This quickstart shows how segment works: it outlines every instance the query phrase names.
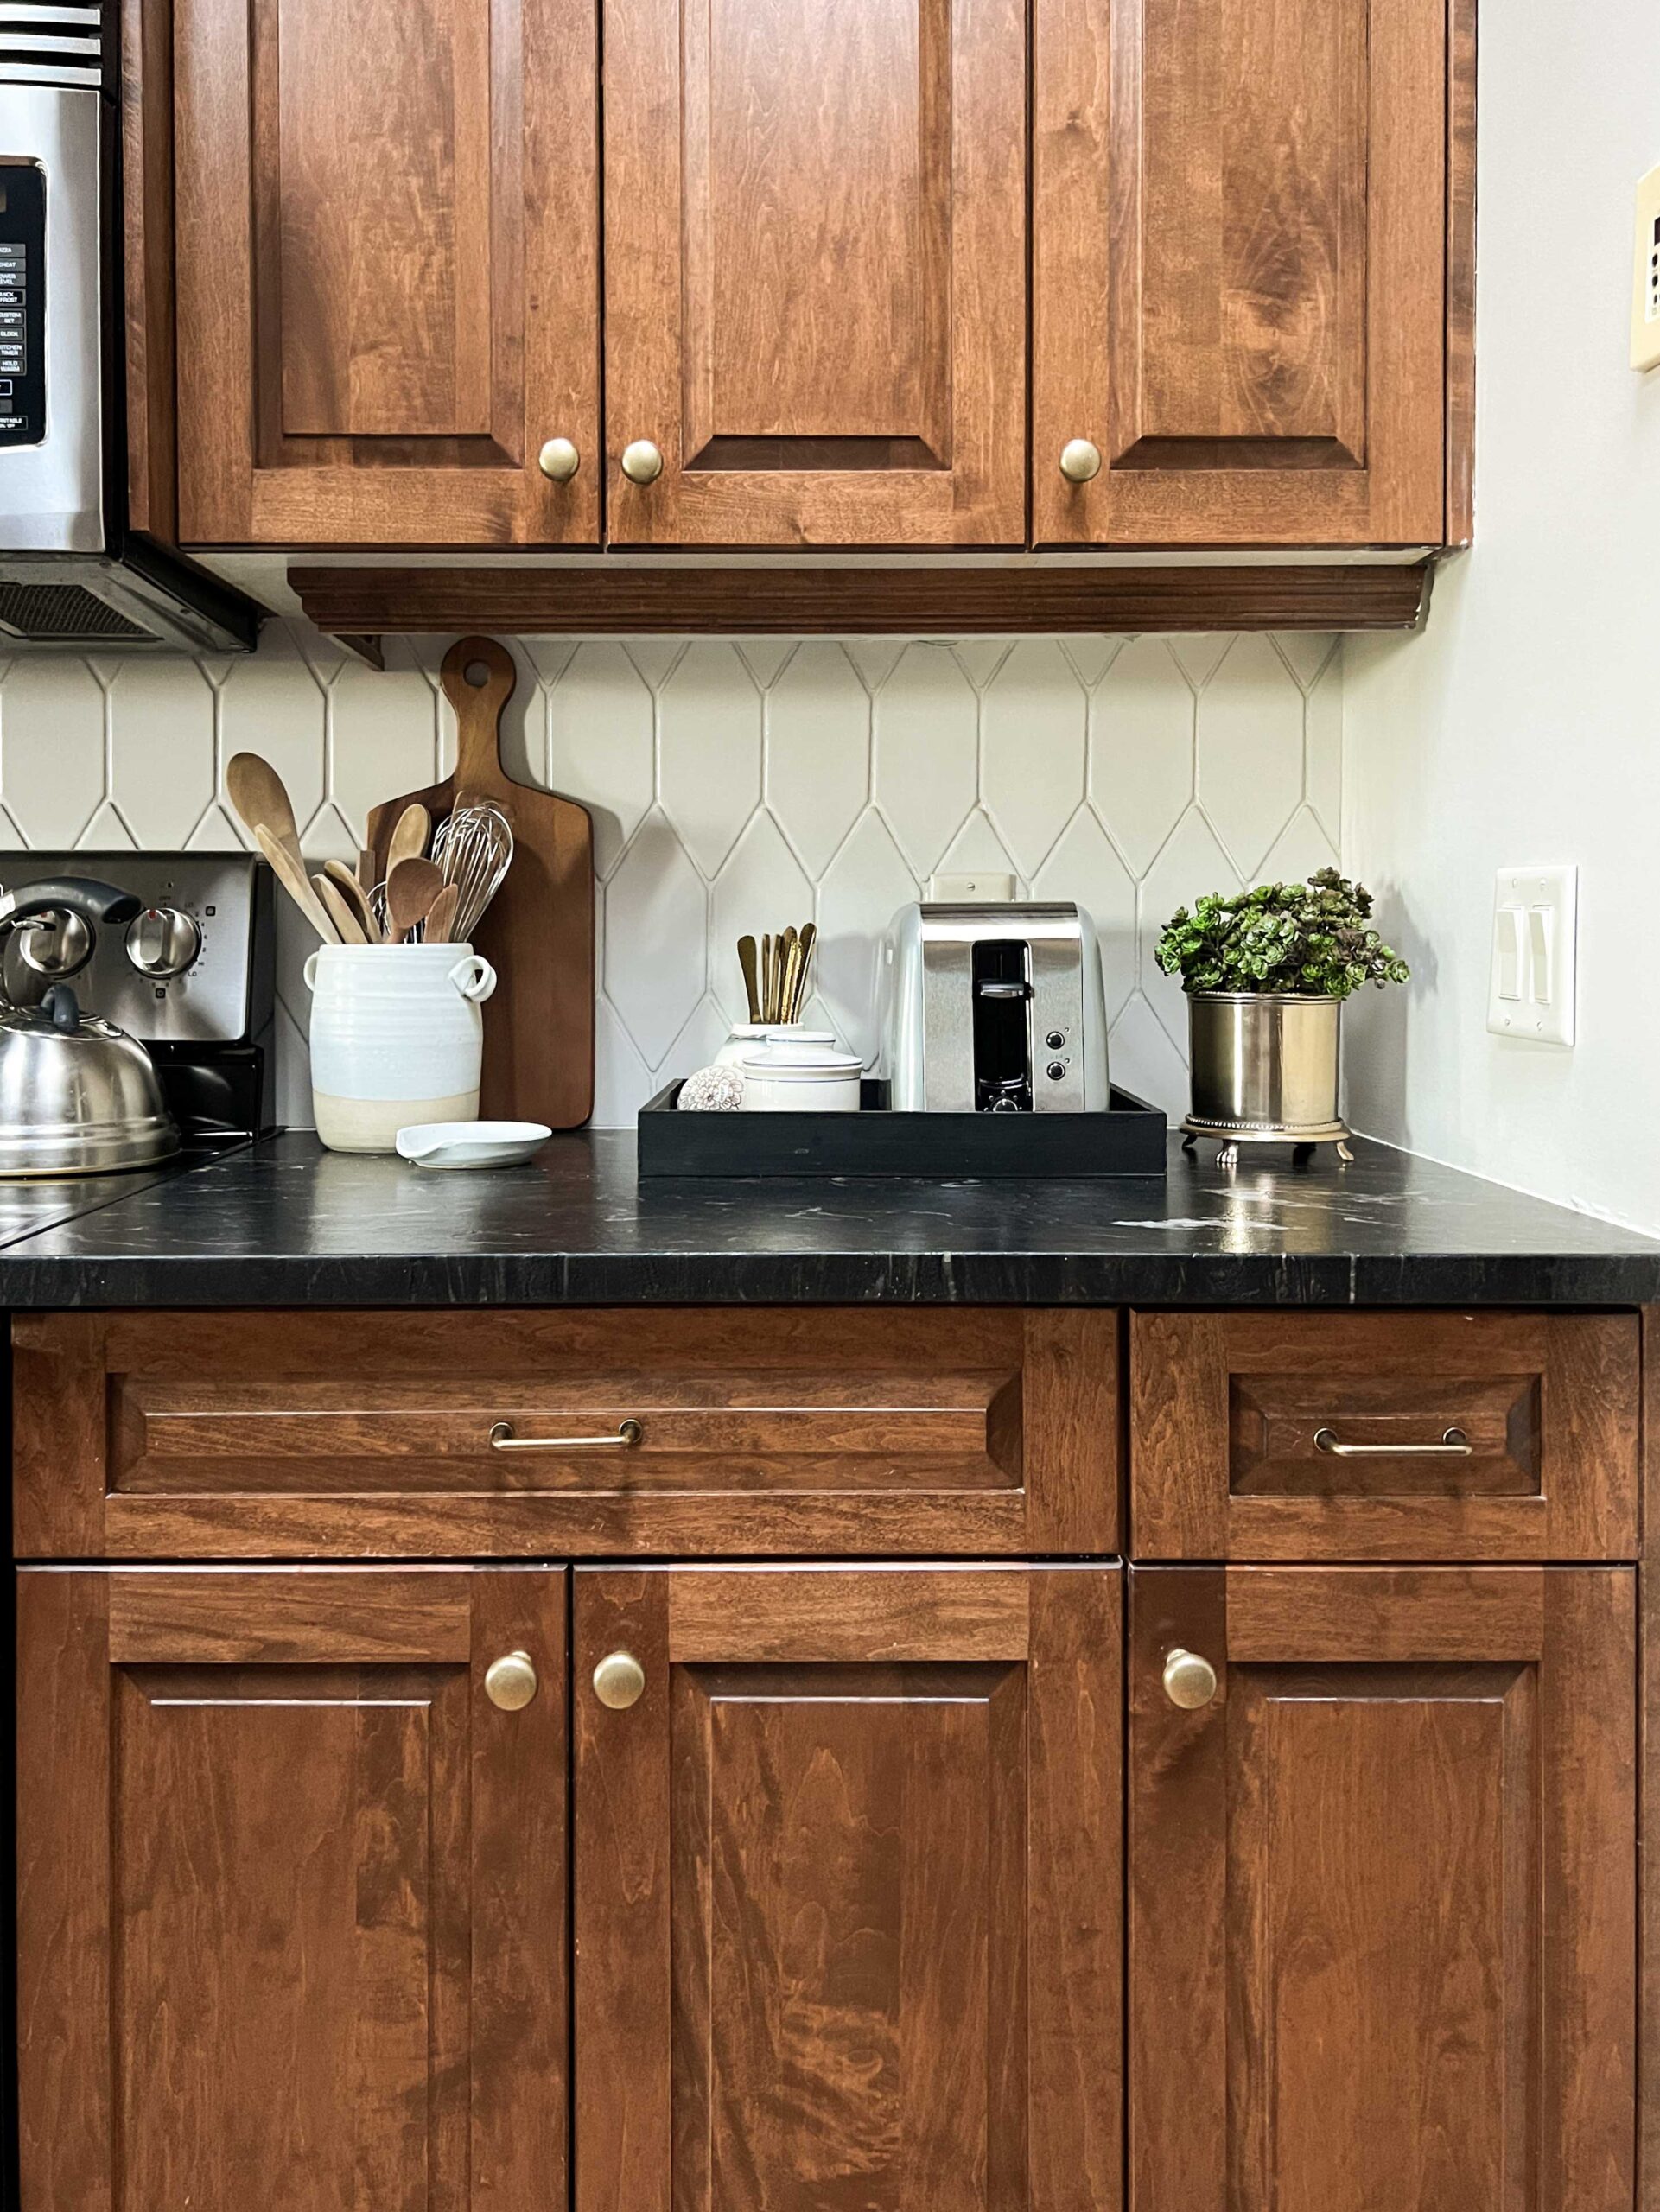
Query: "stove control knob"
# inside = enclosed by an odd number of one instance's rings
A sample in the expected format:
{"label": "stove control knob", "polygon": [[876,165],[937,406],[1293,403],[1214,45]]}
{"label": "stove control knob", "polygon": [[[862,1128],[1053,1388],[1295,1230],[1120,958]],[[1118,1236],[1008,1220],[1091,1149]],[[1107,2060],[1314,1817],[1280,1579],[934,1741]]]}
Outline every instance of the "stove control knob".
{"label": "stove control knob", "polygon": [[129,925],[125,939],[127,956],[135,970],[149,978],[162,980],[180,976],[194,963],[202,947],[201,930],[193,917],[175,907],[162,906],[144,909]]}

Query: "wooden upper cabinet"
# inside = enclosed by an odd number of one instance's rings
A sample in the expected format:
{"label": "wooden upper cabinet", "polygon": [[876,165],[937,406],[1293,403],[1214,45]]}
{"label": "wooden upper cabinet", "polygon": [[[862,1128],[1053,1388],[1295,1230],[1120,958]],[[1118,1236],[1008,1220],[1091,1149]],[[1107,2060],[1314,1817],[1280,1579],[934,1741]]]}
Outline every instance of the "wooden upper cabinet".
{"label": "wooden upper cabinet", "polygon": [[[1235,1568],[1135,1569],[1129,1579],[1129,2212],[1619,2212],[1631,2209],[1636,2030],[1635,1574],[1626,1568]],[[1197,1706],[1192,1656],[1170,1666],[1173,1652],[1196,1656],[1215,1672],[1214,1695]]]}
{"label": "wooden upper cabinet", "polygon": [[[1034,537],[1037,544],[1379,546],[1441,543],[1445,534],[1449,8],[1441,0],[1034,0]],[[1071,440],[1091,441],[1102,460],[1091,481],[1069,482],[1059,458]]]}
{"label": "wooden upper cabinet", "polygon": [[[1116,2212],[1121,2201],[1121,1572],[1110,1567],[581,1570],[576,1574],[573,1649],[576,2212]],[[637,1701],[622,1708],[596,1694],[623,1652],[639,1667]]]}
{"label": "wooden upper cabinet", "polygon": [[[587,0],[175,0],[176,218],[181,537],[188,543],[465,547],[599,542],[596,26]],[[544,440],[573,441],[582,463],[573,480],[556,485],[537,465]]]}
{"label": "wooden upper cabinet", "polygon": [[[559,1572],[374,1569],[25,1573],[19,1578],[17,1934],[22,2197],[28,2212],[148,2212],[257,2205],[280,2212],[544,2212],[563,2202],[567,2165],[565,1577]],[[539,1679],[530,1703],[500,1710],[485,1684],[493,1661],[525,1652]]]}
{"label": "wooden upper cabinet", "polygon": [[[1022,0],[605,0],[606,353],[608,537],[615,543],[784,546],[1021,545],[1025,539],[1027,33]],[[640,484],[619,467],[626,448],[639,441],[658,449],[661,475]]]}

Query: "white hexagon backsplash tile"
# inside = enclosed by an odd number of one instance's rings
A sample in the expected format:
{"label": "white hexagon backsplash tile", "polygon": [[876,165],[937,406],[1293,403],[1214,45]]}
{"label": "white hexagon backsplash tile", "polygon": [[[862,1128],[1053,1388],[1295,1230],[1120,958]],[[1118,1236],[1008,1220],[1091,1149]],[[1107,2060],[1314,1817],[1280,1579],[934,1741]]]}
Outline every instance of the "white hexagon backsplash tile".
{"label": "white hexagon backsplash tile", "polygon": [[1195,702],[1165,639],[1150,637],[1131,640],[1116,657],[1090,701],[1089,794],[1097,813],[1107,823],[1132,869],[1144,873],[1192,798],[1194,786]]}
{"label": "white hexagon backsplash tile", "polygon": [[1096,817],[1086,806],[1079,810],[1062,834],[1031,887],[1034,899],[1072,900],[1087,910],[1094,922],[1099,944],[1109,1021],[1116,1018],[1135,988],[1136,978],[1136,904],[1135,882]]}
{"label": "white hexagon backsplash tile", "polygon": [[816,874],[823,870],[868,800],[870,778],[869,696],[842,645],[835,641],[811,640],[801,645],[767,693],[766,710],[766,798],[803,863]]}
{"label": "white hexagon backsplash tile", "polygon": [[1317,869],[1338,865],[1338,854],[1312,810],[1300,807],[1267,856],[1260,873],[1262,881],[1305,881]]}
{"label": "white hexagon backsplash tile", "polygon": [[769,813],[762,810],[754,816],[716,878],[710,893],[710,984],[730,1022],[748,1019],[747,996],[735,948],[741,935],[780,934],[786,926],[800,927],[814,918],[815,891]]}
{"label": "white hexagon backsplash tile", "polygon": [[884,823],[874,811],[867,811],[836,856],[819,887],[818,941],[815,968],[817,992],[831,1017],[830,1025],[849,1047],[869,1062],[875,1051],[877,963],[880,943],[898,909],[919,896],[919,886]]}
{"label": "white hexagon backsplash tile", "polygon": [[583,643],[561,667],[548,695],[548,778],[554,790],[581,799],[592,814],[596,869],[607,876],[652,801],[655,769],[653,696],[619,642],[592,641]]}
{"label": "white hexagon backsplash tile", "polygon": [[761,704],[760,693],[733,645],[713,640],[697,640],[677,663],[658,697],[659,791],[663,807],[672,819],[690,856],[705,876],[716,874],[760,799],[761,783]]}
{"label": "white hexagon backsplash tile", "polygon": [[1140,946],[1139,978],[1142,993],[1163,1024],[1173,1042],[1185,1053],[1186,1029],[1180,980],[1164,976],[1157,966],[1154,952],[1163,928],[1179,906],[1192,906],[1197,898],[1211,893],[1235,892],[1243,887],[1201,813],[1193,807],[1186,813],[1140,884],[1138,899]]}
{"label": "white hexagon backsplash tile", "polygon": [[[1340,819],[1342,654],[1328,639],[1103,637],[1056,639],[512,639],[519,685],[509,717],[509,762],[594,808],[601,873],[598,1124],[627,1124],[645,1096],[712,1050],[742,999],[733,945],[740,931],[817,914],[825,950],[810,1013],[868,1055],[875,1047],[875,945],[895,911],[935,872],[1012,874],[1021,892],[1080,898],[1103,930],[1118,1078],[1159,1095],[1183,1089],[1184,1012],[1176,987],[1148,972],[1155,926],[1180,899],[1237,880],[1205,810],[1273,873],[1304,874],[1332,854]],[[448,639],[388,639],[389,671],[378,675],[296,619],[268,624],[258,656],[198,663],[17,658],[0,666],[0,843],[214,845],[235,837],[224,798],[203,780],[239,748],[264,752],[288,781],[311,854],[352,855],[367,806],[448,772],[454,758],[435,683]],[[289,1114],[305,1114],[303,956],[313,942],[296,915],[282,927],[280,1091]],[[1193,805],[1196,720],[1205,751],[1198,807]]]}
{"label": "white hexagon backsplash tile", "polygon": [[360,664],[343,666],[330,688],[329,792],[357,837],[362,837],[369,812],[375,805],[431,784],[439,772],[436,728],[436,704],[431,688],[418,668],[378,671]]}
{"label": "white hexagon backsplash tile", "polygon": [[195,663],[170,656],[130,659],[120,665],[111,688],[111,712],[122,742],[111,751],[112,796],[141,849],[181,844],[215,797],[214,717],[216,696]]}
{"label": "white hexagon backsplash tile", "polygon": [[947,647],[920,642],[906,645],[875,700],[873,785],[877,804],[901,852],[918,877],[925,878],[976,801],[979,702],[966,674]]}
{"label": "white hexagon backsplash tile", "polygon": [[976,808],[960,829],[939,862],[938,873],[953,875],[1007,875],[1015,879],[1015,896],[1021,895],[1022,879],[1019,869],[985,811]]}
{"label": "white hexagon backsplash tile", "polygon": [[1186,1114],[1189,1100],[1185,1028],[1180,1051],[1142,994],[1135,994],[1111,1027],[1108,1044],[1111,1081],[1150,1104],[1162,1109],[1173,1124]]}
{"label": "white hexagon backsplash tile", "polygon": [[986,689],[983,703],[983,796],[988,810],[1021,869],[1028,875],[1040,866],[1084,795],[1087,701],[1076,671],[1054,639],[1027,639],[1015,645]]}
{"label": "white hexagon backsplash tile", "polygon": [[326,694],[285,623],[268,624],[257,654],[226,663],[219,688],[220,773],[230,759],[242,751],[255,752],[265,759],[283,779],[298,821],[305,823],[322,803],[326,786]]}
{"label": "white hexagon backsplash tile", "polygon": [[105,791],[105,693],[90,669],[80,660],[22,656],[13,664],[0,695],[0,797],[23,837],[35,848],[84,842],[84,834]]}
{"label": "white hexagon backsplash tile", "polygon": [[1301,690],[1269,636],[1255,635],[1237,639],[1198,703],[1198,791],[1200,804],[1243,879],[1258,877],[1267,852],[1303,796],[1303,698]]}
{"label": "white hexagon backsplash tile", "polygon": [[698,1001],[705,982],[707,929],[706,888],[665,816],[655,811],[646,818],[605,888],[604,987],[644,1061],[655,1067]]}
{"label": "white hexagon backsplash tile", "polygon": [[1342,717],[1342,667],[1340,652],[1327,663],[1308,696],[1306,708],[1306,794],[1333,845],[1341,842]]}

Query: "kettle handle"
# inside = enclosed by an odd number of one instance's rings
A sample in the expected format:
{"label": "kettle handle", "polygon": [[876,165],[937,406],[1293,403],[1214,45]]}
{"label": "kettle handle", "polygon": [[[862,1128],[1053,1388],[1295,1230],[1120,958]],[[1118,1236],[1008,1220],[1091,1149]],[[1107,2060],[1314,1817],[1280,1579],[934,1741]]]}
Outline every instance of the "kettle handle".
{"label": "kettle handle", "polygon": [[68,983],[58,982],[50,986],[42,995],[40,1006],[48,1014],[55,1031],[63,1034],[74,1034],[80,1025],[80,1010],[75,992]]}
{"label": "kettle handle", "polygon": [[143,902],[135,895],[102,880],[71,876],[30,883],[0,902],[0,920],[10,922],[54,908],[67,908],[92,924],[119,925],[134,919],[143,909]]}

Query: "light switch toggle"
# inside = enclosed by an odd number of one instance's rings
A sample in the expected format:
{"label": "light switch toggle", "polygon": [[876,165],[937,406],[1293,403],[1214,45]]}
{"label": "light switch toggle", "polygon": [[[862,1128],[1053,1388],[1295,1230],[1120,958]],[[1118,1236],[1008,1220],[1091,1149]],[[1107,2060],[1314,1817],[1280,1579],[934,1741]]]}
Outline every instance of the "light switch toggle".
{"label": "light switch toggle", "polygon": [[1568,867],[1500,870],[1496,880],[1487,1028],[1497,1034],[1571,1046],[1575,1035],[1577,906],[1577,868]]}

